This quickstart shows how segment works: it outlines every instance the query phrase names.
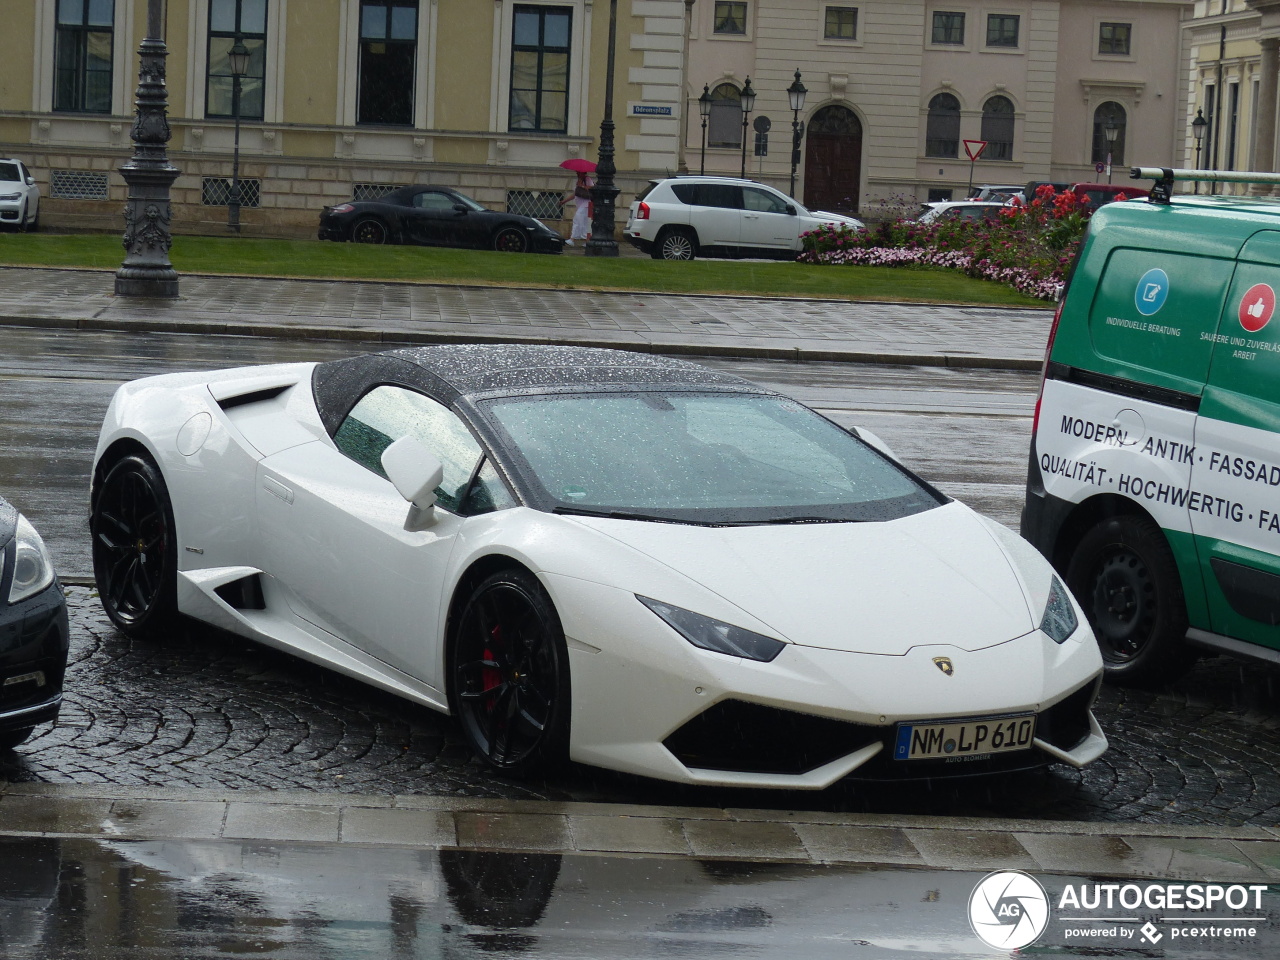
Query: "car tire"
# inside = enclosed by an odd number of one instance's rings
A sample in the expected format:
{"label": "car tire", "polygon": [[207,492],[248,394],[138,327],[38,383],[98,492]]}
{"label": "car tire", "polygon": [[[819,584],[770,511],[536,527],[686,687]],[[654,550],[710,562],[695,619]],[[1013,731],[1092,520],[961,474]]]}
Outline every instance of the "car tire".
{"label": "car tire", "polygon": [[93,568],[101,602],[111,621],[124,633],[135,638],[156,638],[173,627],[177,619],[176,587],[177,555],[174,517],[165,482],[155,462],[141,453],[122,458],[108,469],[93,500],[90,521]]}
{"label": "car tire", "polygon": [[0,732],[0,750],[11,750],[25,742],[31,737],[34,732],[35,727],[28,727],[15,730]]}
{"label": "car tire", "polygon": [[39,207],[37,207],[36,213],[27,227],[27,232],[37,232],[40,228],[40,220]]}
{"label": "car tire", "polygon": [[352,242],[375,244],[384,244],[388,242],[389,234],[386,224],[381,220],[375,217],[366,217],[354,222],[350,234]]}
{"label": "car tire", "polygon": [[527,252],[529,247],[529,238],[524,230],[515,226],[507,226],[498,230],[493,239],[493,247],[495,251],[503,252],[522,253]]}
{"label": "car tire", "polygon": [[694,260],[697,253],[697,243],[692,231],[684,228],[669,228],[658,238],[653,255],[654,259],[673,260]]}
{"label": "car tire", "polygon": [[510,568],[490,575],[471,591],[451,636],[448,659],[450,708],[470,746],[489,768],[517,777],[555,766],[567,757],[571,702],[568,655],[563,631],[555,607],[536,577],[524,569]]}
{"label": "car tire", "polygon": [[1188,625],[1184,595],[1174,556],[1160,528],[1149,518],[1126,515],[1106,519],[1089,530],[1076,547],[1067,566],[1067,582],[1083,608],[1098,641],[1107,678],[1119,683],[1149,684],[1167,681],[1183,673],[1196,658],[1184,640]]}
{"label": "car tire", "polygon": [[28,228],[27,215],[27,206],[24,204],[17,222],[17,232],[27,232]]}

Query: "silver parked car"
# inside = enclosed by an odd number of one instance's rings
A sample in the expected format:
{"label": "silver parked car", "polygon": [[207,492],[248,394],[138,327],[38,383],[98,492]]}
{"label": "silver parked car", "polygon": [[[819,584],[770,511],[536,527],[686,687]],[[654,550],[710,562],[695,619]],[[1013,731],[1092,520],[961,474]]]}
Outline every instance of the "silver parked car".
{"label": "silver parked car", "polygon": [[791,258],[803,249],[802,235],[825,224],[844,225],[859,231],[864,227],[858,219],[835,213],[809,211],[801,204],[772,187],[754,181],[735,178],[698,176],[671,178],[651,182],[632,204],[625,232],[627,240],[656,259],[691,260],[696,256],[767,257]]}

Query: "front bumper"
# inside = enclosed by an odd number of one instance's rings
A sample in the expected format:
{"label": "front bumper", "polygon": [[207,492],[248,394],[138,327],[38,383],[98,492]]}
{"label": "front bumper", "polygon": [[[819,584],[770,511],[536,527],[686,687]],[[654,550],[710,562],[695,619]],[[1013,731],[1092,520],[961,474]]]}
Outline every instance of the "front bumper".
{"label": "front bumper", "polygon": [[[1037,631],[971,652],[940,642],[922,644],[897,657],[790,645],[770,664],[714,654],[691,646],[623,590],[550,575],[547,580],[569,641],[573,697],[570,756],[585,763],[676,782],[795,789],[822,789],[847,776],[881,779],[937,778],[1002,772],[1064,762],[1080,767],[1099,757],[1108,745],[1090,710],[1101,671],[1095,642],[1086,625],[1060,646]],[[1035,713],[1039,732],[1030,750],[951,761],[892,760],[892,747],[898,724],[985,718]],[[944,675],[933,658],[950,657],[955,670]]]}
{"label": "front bumper", "polygon": [[15,201],[0,201],[0,222],[9,223],[19,223],[21,218],[24,204],[22,200]]}
{"label": "front bumper", "polygon": [[65,598],[56,578],[53,584],[40,593],[16,604],[0,606],[0,732],[13,731],[56,720],[60,709],[69,644],[68,621]]}

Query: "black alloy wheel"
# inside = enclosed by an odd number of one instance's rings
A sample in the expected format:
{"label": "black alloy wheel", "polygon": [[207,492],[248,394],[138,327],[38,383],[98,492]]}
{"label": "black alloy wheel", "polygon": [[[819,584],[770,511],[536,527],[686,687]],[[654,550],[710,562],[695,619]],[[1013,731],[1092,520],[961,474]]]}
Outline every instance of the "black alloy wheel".
{"label": "black alloy wheel", "polygon": [[507,226],[502,228],[495,234],[493,244],[495,250],[500,252],[523,253],[527,251],[529,246],[529,238],[524,230],[515,226]]}
{"label": "black alloy wheel", "polygon": [[536,578],[524,569],[508,569],[491,575],[473,590],[459,619],[450,650],[450,705],[474,751],[491,767],[503,773],[520,776],[561,761],[566,757],[571,706],[568,657],[563,631],[553,605]]}
{"label": "black alloy wheel", "polygon": [[25,742],[30,738],[34,731],[35,727],[29,727],[5,732],[0,732],[0,750],[11,750]]}
{"label": "black alloy wheel", "polygon": [[1174,557],[1159,527],[1146,517],[1122,516],[1102,521],[1086,533],[1074,551],[1067,569],[1067,582],[1081,604],[1098,641],[1108,680],[1138,684],[1164,682],[1181,674],[1195,659],[1184,640],[1188,624],[1183,593]]}
{"label": "black alloy wheel", "polygon": [[375,244],[385,244],[388,239],[388,231],[386,226],[381,220],[374,217],[366,217],[357,221],[352,227],[351,236],[353,242]]}
{"label": "black alloy wheel", "polygon": [[669,228],[667,232],[659,239],[655,258],[667,260],[694,260],[696,253],[697,245],[692,234],[684,228]]}
{"label": "black alloy wheel", "polygon": [[157,466],[145,455],[130,455],[117,462],[108,470],[95,497],[90,520],[94,574],[103,608],[118,629],[133,637],[155,636],[173,625],[177,615],[176,598],[177,555],[174,518],[166,486]]}

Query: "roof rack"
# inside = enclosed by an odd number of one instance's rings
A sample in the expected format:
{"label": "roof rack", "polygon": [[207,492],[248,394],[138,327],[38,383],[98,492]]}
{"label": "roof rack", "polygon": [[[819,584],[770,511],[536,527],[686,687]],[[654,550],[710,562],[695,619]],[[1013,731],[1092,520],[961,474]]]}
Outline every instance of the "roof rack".
{"label": "roof rack", "polygon": [[1149,179],[1157,181],[1150,194],[1150,201],[1158,203],[1169,204],[1172,192],[1172,186],[1175,181],[1192,182],[1223,182],[1280,185],[1280,174],[1261,172],[1178,169],[1150,167],[1131,167],[1130,172],[1131,179]]}

